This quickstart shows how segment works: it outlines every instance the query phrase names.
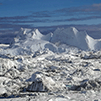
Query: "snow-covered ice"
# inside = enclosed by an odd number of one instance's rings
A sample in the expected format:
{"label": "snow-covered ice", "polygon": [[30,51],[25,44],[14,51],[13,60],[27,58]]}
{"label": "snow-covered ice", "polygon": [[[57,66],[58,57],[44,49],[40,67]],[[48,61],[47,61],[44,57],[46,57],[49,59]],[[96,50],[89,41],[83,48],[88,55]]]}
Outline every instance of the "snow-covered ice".
{"label": "snow-covered ice", "polygon": [[100,52],[101,46],[101,40],[96,40],[91,37],[84,31],[79,31],[75,28],[73,27],[69,27],[71,28],[60,28],[56,29],[53,33],[50,33],[46,35],[41,34],[38,29],[31,29],[21,28],[17,37],[15,37],[12,43],[12,44],[5,46],[0,45],[0,101],[100,101],[101,99],[101,50]]}
{"label": "snow-covered ice", "polygon": [[96,50],[96,51],[101,49],[101,40],[99,39],[94,39],[87,34],[86,31],[79,31],[75,28],[73,27],[69,27],[71,28],[58,28],[52,33],[50,33],[46,35],[41,34],[38,29],[33,29],[35,30],[23,28],[22,27],[18,34],[18,36],[14,38],[14,40],[10,46],[5,49],[6,48],[2,48],[5,50],[0,49],[1,54],[19,55],[32,54],[37,51],[42,49],[42,50],[47,48],[51,51],[56,53],[57,52],[67,52],[71,50],[71,48],[73,48],[72,50],[76,50],[78,48],[82,50],[86,50],[84,51],[90,50],[94,50],[92,51]]}

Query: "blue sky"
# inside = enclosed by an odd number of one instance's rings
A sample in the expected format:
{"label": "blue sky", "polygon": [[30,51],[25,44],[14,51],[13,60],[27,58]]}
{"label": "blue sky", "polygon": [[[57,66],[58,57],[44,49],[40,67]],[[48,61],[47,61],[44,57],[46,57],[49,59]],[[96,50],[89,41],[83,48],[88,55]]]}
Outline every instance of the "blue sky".
{"label": "blue sky", "polygon": [[81,25],[85,24],[90,25],[97,24],[101,24],[101,0],[0,0],[0,28],[5,29],[5,28],[20,27],[27,27],[34,26],[32,27],[45,26],[64,25],[75,24]]}

